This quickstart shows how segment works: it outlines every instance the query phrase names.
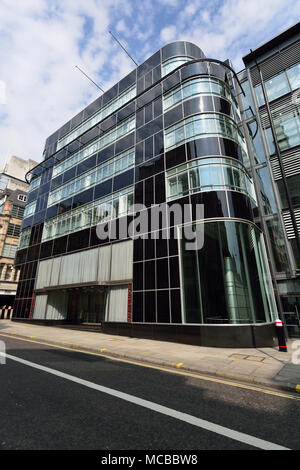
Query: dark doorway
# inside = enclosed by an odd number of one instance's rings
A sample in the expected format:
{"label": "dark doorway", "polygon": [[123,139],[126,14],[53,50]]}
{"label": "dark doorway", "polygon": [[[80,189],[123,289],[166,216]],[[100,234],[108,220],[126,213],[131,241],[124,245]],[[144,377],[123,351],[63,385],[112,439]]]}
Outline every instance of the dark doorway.
{"label": "dark doorway", "polygon": [[74,290],[70,291],[68,295],[68,307],[67,318],[68,322],[73,323],[100,323],[105,320],[106,293],[105,289],[86,289],[81,288]]}

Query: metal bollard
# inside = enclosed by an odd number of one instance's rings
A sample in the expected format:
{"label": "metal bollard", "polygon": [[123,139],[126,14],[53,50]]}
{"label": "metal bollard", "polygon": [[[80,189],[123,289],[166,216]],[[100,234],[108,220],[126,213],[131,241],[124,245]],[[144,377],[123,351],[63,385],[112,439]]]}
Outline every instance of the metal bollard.
{"label": "metal bollard", "polygon": [[283,322],[279,319],[278,318],[275,322],[276,329],[278,341],[279,349],[279,351],[286,352],[287,352],[286,338],[285,335],[284,331]]}

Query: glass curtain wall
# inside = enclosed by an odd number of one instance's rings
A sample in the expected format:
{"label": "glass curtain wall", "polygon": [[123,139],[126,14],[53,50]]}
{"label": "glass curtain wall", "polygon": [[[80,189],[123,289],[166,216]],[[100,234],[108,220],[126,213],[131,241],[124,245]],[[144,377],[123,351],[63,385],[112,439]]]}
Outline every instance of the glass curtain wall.
{"label": "glass curtain wall", "polygon": [[118,109],[125,105],[125,104],[136,96],[136,86],[134,85],[117,97],[104,106],[97,112],[94,115],[74,129],[69,133],[59,140],[57,146],[57,150],[59,150],[70,142],[77,138],[91,128],[98,124],[107,117]]}
{"label": "glass curtain wall", "polygon": [[183,287],[185,318],[185,323],[227,324],[260,323],[273,321],[277,315],[272,289],[271,280],[268,273],[261,232],[252,225],[240,222],[230,221],[218,221],[201,224],[204,231],[204,245],[202,249],[196,250],[186,250],[184,237],[181,242]]}
{"label": "glass curtain wall", "polygon": [[231,190],[241,192],[251,197],[256,204],[256,197],[253,183],[243,166],[239,161],[229,158],[219,158],[205,158],[193,161],[175,168],[167,172],[167,200],[172,200],[196,192],[214,190]]}
{"label": "glass curtain wall", "polygon": [[211,113],[205,113],[192,116],[166,129],[164,135],[165,149],[168,151],[179,146],[186,142],[194,140],[198,138],[205,138],[213,136],[218,136],[227,138],[233,140],[241,146],[242,152],[244,157],[247,157],[247,152],[245,140],[236,123],[236,122],[226,115]]}

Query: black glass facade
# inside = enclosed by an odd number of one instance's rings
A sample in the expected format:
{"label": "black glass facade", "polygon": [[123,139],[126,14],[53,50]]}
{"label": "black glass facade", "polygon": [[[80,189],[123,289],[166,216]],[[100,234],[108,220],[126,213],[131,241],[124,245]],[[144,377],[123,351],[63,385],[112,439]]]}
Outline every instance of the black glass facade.
{"label": "black glass facade", "polygon": [[[248,157],[245,135],[239,125],[240,115],[230,69],[224,64],[207,60],[198,46],[185,42],[178,42],[166,45],[46,140],[43,163],[31,172],[31,190],[22,229],[26,237],[21,238],[15,264],[22,269],[14,311],[15,318],[61,319],[75,321],[73,288],[82,289],[102,288],[100,292],[90,293],[92,302],[88,302],[89,290],[82,290],[82,312],[77,316],[78,321],[89,318],[110,322],[114,321],[157,324],[212,323],[263,323],[275,320],[276,311],[261,231],[255,224],[253,211],[257,209],[255,191],[244,163]],[[182,208],[188,206],[182,225],[204,225],[204,247],[200,250],[186,251],[184,241],[177,238],[182,227],[173,216],[160,219],[159,225],[154,228],[150,225],[153,206],[163,205],[165,211],[175,203]],[[143,204],[140,217],[150,222],[140,227],[130,246],[128,236],[121,236],[122,217],[130,213],[132,204]],[[100,257],[93,276],[84,265],[84,255]],[[97,236],[99,223],[108,236],[102,240]],[[204,205],[204,213],[199,220],[198,204]],[[72,267],[81,274],[71,275],[66,266]],[[124,310],[121,317],[115,311],[121,303]],[[69,290],[67,301],[60,293]],[[101,314],[96,315],[97,304],[101,305]],[[108,117],[101,120],[102,108]],[[104,273],[110,262],[109,275]],[[116,211],[111,213],[108,204]],[[123,267],[121,259],[127,260]]]}

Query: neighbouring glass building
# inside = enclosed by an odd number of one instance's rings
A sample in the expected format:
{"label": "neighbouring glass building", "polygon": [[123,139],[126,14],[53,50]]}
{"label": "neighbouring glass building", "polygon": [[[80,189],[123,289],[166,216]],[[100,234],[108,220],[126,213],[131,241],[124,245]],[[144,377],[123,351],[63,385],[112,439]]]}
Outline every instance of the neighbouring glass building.
{"label": "neighbouring glass building", "polygon": [[249,160],[246,166],[251,172],[256,189],[258,208],[254,211],[255,222],[264,232],[269,255],[270,266],[275,288],[289,333],[293,335],[300,335],[300,161],[300,25],[299,23],[252,51],[244,57],[245,69],[238,74],[247,98],[241,95],[239,100],[242,111],[243,126],[252,148],[249,149]]}
{"label": "neighbouring glass building", "polygon": [[[277,157],[266,147],[273,144],[267,127],[266,105],[257,101],[261,98],[257,74],[250,59],[245,58],[246,69],[237,76],[229,62],[207,59],[201,49],[192,43],[179,41],[163,47],[47,139],[42,162],[28,173],[30,187],[15,264],[21,271],[14,309],[14,320],[103,324],[103,331],[203,344],[248,346],[274,344],[274,321],[282,310],[281,299],[297,282],[297,253],[290,211],[282,187]],[[282,152],[287,152],[289,163],[296,150],[286,150],[297,145],[298,120],[284,124],[281,116],[277,128]],[[159,225],[141,224],[134,238],[121,230],[123,222],[130,226],[136,221],[133,209],[136,204],[143,205],[138,215],[142,221],[150,221],[153,208],[160,207]],[[204,246],[193,250],[187,249],[186,226],[195,231],[200,227],[204,235]],[[293,171],[287,177],[294,206],[299,198]],[[171,214],[174,203],[188,208],[181,223]],[[290,68],[294,90],[289,89],[284,101],[296,91],[297,73]],[[198,205],[203,205],[205,211],[199,216]],[[300,62],[299,54],[292,65]],[[99,238],[99,230],[107,236]]]}

